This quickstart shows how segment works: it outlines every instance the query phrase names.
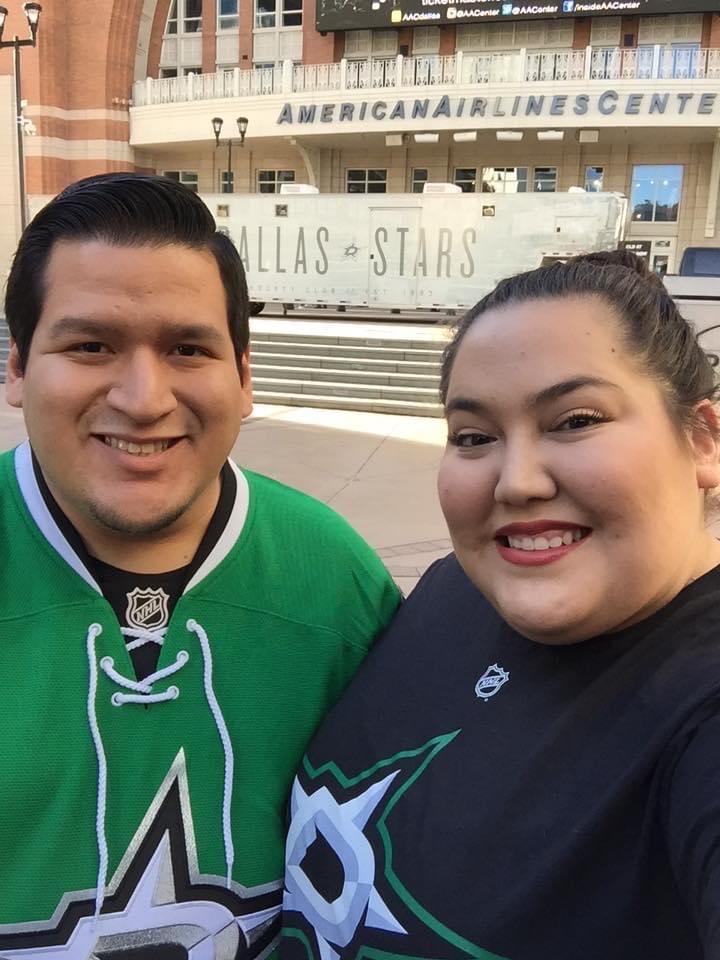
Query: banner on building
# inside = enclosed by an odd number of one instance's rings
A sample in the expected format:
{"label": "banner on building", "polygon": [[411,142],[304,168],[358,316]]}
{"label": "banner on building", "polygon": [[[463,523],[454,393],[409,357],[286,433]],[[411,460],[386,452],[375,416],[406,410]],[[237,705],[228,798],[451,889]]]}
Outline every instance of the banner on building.
{"label": "banner on building", "polygon": [[539,0],[533,3],[510,0],[317,0],[317,30],[325,31],[436,25],[552,18],[560,19],[590,16],[627,16],[678,13],[718,12],[720,0]]}

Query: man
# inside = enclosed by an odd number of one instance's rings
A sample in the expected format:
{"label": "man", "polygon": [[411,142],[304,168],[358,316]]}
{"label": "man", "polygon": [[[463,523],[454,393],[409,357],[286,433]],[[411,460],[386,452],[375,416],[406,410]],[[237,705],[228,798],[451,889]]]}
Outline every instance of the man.
{"label": "man", "polygon": [[0,585],[0,957],[144,959],[166,957],[264,957],[272,951],[278,933],[286,801],[295,768],[317,723],[338,695],[398,603],[398,593],[371,549],[333,512],[299,493],[238,468],[227,459],[243,419],[251,412],[247,289],[239,256],[201,201],[183,186],[160,177],[114,173],[74,183],[39,213],[21,239],[7,284],[6,313],[12,339],[5,386],[9,403],[23,409],[30,441],[0,457],[0,531],[5,572]]}

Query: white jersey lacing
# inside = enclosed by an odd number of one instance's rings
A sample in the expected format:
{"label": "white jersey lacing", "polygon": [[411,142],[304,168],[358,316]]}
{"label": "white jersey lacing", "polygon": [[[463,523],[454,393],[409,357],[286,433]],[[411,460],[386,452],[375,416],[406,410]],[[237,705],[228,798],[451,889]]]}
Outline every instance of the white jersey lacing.
{"label": "white jersey lacing", "polygon": [[[96,706],[98,671],[95,647],[96,638],[102,633],[102,627],[96,623],[89,625],[87,636],[87,651],[89,667],[89,679],[87,704],[88,720],[98,762],[96,818],[96,831],[98,854],[98,874],[95,903],[95,917],[99,916],[104,900],[107,883],[108,853],[105,823],[107,795],[107,761],[98,723]],[[226,886],[230,888],[234,856],[231,817],[231,808],[234,766],[234,754],[226,724],[212,685],[212,656],[207,633],[193,618],[186,622],[186,629],[197,638],[203,658],[203,675],[205,696],[222,744],[224,756],[224,771],[222,819],[226,869]],[[171,685],[163,691],[154,692],[153,688],[156,683],[178,672],[188,662],[190,655],[185,649],[177,653],[175,662],[151,674],[140,681],[125,677],[115,669],[113,657],[101,657],[99,667],[112,682],[132,692],[128,694],[117,691],[111,696],[111,703],[118,707],[128,704],[154,704],[176,699],[181,695],[177,685]],[[153,631],[142,629],[122,628],[122,635],[133,638],[126,648],[131,651],[151,642],[163,646],[167,627]]]}

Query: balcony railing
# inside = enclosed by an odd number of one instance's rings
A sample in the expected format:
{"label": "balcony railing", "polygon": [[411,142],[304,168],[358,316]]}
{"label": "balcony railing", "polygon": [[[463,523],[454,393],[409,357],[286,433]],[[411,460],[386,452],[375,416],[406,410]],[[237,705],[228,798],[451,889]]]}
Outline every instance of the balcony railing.
{"label": "balcony railing", "polygon": [[578,50],[522,50],[506,53],[457,54],[450,56],[418,56],[348,60],[327,64],[294,64],[287,60],[279,66],[242,70],[238,68],[211,73],[161,79],[148,78],[133,85],[133,104],[137,106],[276,94],[329,92],[397,88],[401,89],[461,85],[480,85],[501,83],[597,80],[604,81],[666,79],[687,80],[720,79],[720,49],[670,48],[658,46],[630,49],[615,47],[588,47]]}

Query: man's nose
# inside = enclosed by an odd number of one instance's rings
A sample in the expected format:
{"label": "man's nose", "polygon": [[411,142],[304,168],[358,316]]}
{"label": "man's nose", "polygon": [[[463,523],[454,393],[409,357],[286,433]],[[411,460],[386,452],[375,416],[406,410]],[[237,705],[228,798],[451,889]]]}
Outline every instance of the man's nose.
{"label": "man's nose", "polygon": [[135,350],[119,368],[117,378],[108,392],[107,397],[109,405],[137,423],[147,423],[156,421],[174,410],[177,403],[172,383],[171,372],[166,362],[153,351],[148,349]]}

